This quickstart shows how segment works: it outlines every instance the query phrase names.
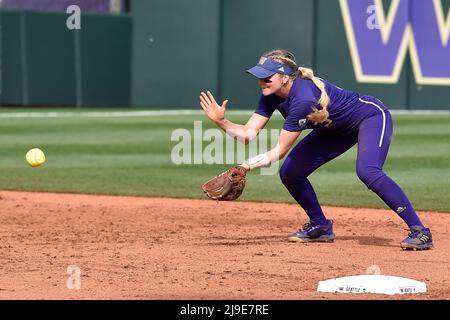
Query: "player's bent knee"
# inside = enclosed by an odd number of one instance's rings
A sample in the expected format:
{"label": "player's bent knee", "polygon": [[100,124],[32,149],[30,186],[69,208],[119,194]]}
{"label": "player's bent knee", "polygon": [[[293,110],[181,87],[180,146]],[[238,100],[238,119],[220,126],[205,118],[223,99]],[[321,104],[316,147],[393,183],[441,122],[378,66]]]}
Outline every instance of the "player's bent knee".
{"label": "player's bent knee", "polygon": [[373,183],[382,177],[386,175],[385,174],[380,168],[367,166],[357,166],[357,168],[356,172],[359,179],[370,189],[372,189]]}
{"label": "player's bent knee", "polygon": [[281,167],[279,173],[280,178],[283,184],[286,186],[290,184],[296,184],[301,180],[306,179],[306,176],[299,168],[289,164],[285,162]]}
{"label": "player's bent knee", "polygon": [[287,166],[283,165],[280,169],[279,171],[279,175],[282,182],[285,186],[288,182],[288,171]]}

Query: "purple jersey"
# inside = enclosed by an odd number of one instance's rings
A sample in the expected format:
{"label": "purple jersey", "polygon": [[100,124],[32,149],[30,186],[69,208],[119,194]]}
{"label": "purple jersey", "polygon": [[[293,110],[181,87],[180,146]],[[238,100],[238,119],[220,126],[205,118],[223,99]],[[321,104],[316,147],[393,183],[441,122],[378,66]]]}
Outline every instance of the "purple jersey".
{"label": "purple jersey", "polygon": [[[326,130],[336,130],[344,133],[351,132],[358,127],[362,120],[381,112],[374,104],[363,103],[361,100],[362,96],[358,93],[342,89],[329,82],[322,80],[325,84],[325,89],[330,98],[330,103],[328,107],[329,114],[329,118],[333,122],[327,127],[321,124],[315,125],[306,119],[311,112],[313,107],[319,106],[317,102],[320,97],[320,91],[311,80],[296,78],[287,98],[282,98],[273,94],[268,96],[262,96],[254,113],[270,118],[275,110],[278,110],[285,119],[283,129],[290,131],[296,132],[308,129],[313,129],[322,128]],[[382,103],[378,103],[384,110],[385,108]],[[373,100],[373,97],[367,97]]]}

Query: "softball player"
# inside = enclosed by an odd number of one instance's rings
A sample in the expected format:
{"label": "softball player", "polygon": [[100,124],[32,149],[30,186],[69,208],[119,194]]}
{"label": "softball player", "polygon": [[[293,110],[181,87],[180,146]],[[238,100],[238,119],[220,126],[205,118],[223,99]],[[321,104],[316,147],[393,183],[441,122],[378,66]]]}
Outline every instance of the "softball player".
{"label": "softball player", "polygon": [[288,241],[305,242],[332,242],[335,237],[333,230],[333,221],[325,217],[312,186],[307,177],[322,165],[342,154],[357,143],[358,147],[356,165],[356,172],[361,181],[403,219],[410,229],[410,233],[400,244],[403,249],[424,250],[433,247],[431,231],[424,226],[401,187],[385,174],[382,169],[389,149],[393,130],[392,116],[386,106],[380,101],[373,97],[342,89],[314,75],[311,69],[299,67],[293,54],[285,50],[274,50],[264,54],[257,65],[246,71],[258,79],[262,92],[257,108],[245,125],[234,124],[224,117],[228,99],[219,107],[210,91],[201,93],[200,103],[208,117],[229,134],[246,143],[256,136],[266,124],[275,110],[279,111],[285,119],[278,143],[274,149],[247,160],[241,165],[248,170],[269,165],[285,156],[294,144],[303,129],[313,129],[310,133],[294,147],[285,160],[280,170],[280,177],[284,185],[300,206],[304,209],[310,220],[303,228],[288,235]]}

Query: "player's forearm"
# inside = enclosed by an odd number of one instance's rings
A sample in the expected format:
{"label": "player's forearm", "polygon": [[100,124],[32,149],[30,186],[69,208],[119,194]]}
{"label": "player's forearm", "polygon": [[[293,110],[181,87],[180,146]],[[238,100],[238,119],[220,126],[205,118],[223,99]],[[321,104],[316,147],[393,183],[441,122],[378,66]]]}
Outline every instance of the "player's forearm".
{"label": "player's forearm", "polygon": [[263,154],[261,154],[246,161],[241,165],[248,170],[250,170],[261,167],[268,166],[272,163],[284,158],[300,134],[300,132],[292,132],[282,129],[278,142],[275,148]]}
{"label": "player's forearm", "polygon": [[270,166],[273,163],[283,158],[285,154],[280,152],[279,148],[277,147],[265,153],[256,156],[245,161],[241,166],[245,167],[248,170],[252,170],[257,168]]}
{"label": "player's forearm", "polygon": [[224,118],[224,119],[218,122],[216,122],[217,125],[229,135],[234,138],[246,144],[250,142],[257,134],[256,132],[248,132],[251,131],[246,129],[245,125],[242,125],[236,124]]}

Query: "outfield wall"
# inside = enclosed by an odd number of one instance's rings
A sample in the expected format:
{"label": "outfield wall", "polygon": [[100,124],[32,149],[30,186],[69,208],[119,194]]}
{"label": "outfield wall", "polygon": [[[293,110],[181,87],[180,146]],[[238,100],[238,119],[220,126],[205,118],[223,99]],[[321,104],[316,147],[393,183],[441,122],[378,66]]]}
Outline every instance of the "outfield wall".
{"label": "outfield wall", "polygon": [[[316,74],[345,88],[376,96],[394,109],[450,109],[450,46],[448,42],[450,31],[449,0],[282,0],[275,2],[266,0],[129,0],[130,13],[121,16],[82,13],[82,30],[67,30],[66,13],[0,10],[1,37],[0,42],[1,66],[0,103],[4,105],[69,105],[73,106],[198,107],[198,96],[201,90],[212,90],[219,100],[230,99],[229,108],[253,108],[258,99],[259,90],[255,79],[243,72],[257,62],[261,53],[271,48],[285,48],[294,52],[301,65],[314,68]],[[370,9],[375,3],[379,9],[378,26],[373,29],[374,13]]]}
{"label": "outfield wall", "polygon": [[[198,106],[198,94],[200,90],[211,89],[221,99],[230,99],[230,108],[243,108],[254,107],[259,95],[256,81],[243,71],[257,63],[261,53],[271,48],[285,48],[294,52],[302,65],[315,68],[316,74],[346,88],[377,96],[393,109],[450,109],[450,45],[445,45],[445,36],[449,34],[445,22],[450,4],[450,0],[438,0],[442,8],[433,9],[437,2],[433,0],[401,0],[397,1],[367,0],[281,0],[276,2],[268,0],[198,0],[192,1],[170,0],[131,0],[131,13],[135,27],[133,34],[133,67],[132,104],[136,106]],[[370,5],[381,3],[385,17],[391,8],[394,12],[393,24],[378,22],[379,29],[368,29],[367,24],[373,23],[370,11]],[[344,7],[349,7],[347,25],[361,31],[351,43],[351,32],[346,32]],[[357,55],[362,56],[363,72],[368,69],[362,81],[357,80]],[[389,30],[387,44],[383,45],[381,41],[381,29]],[[364,41],[372,37],[373,45]],[[354,46],[353,58],[350,50]],[[398,5],[389,7],[390,3]]]}
{"label": "outfield wall", "polygon": [[1,104],[6,105],[79,106],[130,106],[131,20],[130,16],[118,16],[98,14],[82,14],[81,30],[69,30],[65,24],[69,15],[61,12],[49,12],[0,10],[1,32]]}

